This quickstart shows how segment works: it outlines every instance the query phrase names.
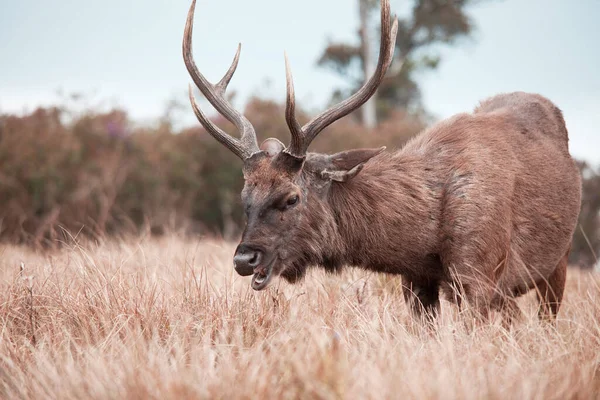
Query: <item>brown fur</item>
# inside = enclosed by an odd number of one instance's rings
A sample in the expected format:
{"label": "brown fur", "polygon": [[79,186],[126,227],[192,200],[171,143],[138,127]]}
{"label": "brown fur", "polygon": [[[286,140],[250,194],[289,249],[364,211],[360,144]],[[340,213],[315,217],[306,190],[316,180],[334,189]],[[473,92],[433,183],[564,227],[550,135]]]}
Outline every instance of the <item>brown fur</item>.
{"label": "brown fur", "polygon": [[[537,286],[541,303],[540,316],[557,315],[562,297],[566,273],[566,260],[580,207],[581,185],[579,172],[568,150],[568,137],[561,111],[543,96],[518,92],[496,96],[483,102],[470,114],[460,114],[438,123],[420,134],[399,151],[375,155],[379,151],[355,150],[333,157],[311,153],[303,160],[289,154],[281,147],[273,151],[273,140],[268,141],[269,152],[258,153],[245,163],[246,184],[242,196],[249,220],[241,242],[263,251],[275,274],[293,282],[303,276],[307,266],[317,265],[332,271],[350,265],[376,271],[402,275],[406,298],[416,314],[435,315],[439,307],[439,293],[442,289],[450,299],[464,298],[485,316],[490,309],[514,310],[512,299]],[[324,170],[342,173],[359,170],[349,179],[337,181]],[[298,203],[289,207],[282,205],[293,194],[300,194]]]}

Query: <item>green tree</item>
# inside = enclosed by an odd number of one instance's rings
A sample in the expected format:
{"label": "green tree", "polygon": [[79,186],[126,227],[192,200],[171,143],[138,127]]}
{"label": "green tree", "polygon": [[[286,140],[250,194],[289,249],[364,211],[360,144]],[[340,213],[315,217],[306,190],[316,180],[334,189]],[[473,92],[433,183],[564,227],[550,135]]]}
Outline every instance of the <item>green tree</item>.
{"label": "green tree", "polygon": [[[441,61],[440,44],[453,45],[459,40],[471,36],[476,25],[468,13],[469,9],[478,0],[415,0],[408,16],[399,19],[399,26],[396,44],[396,61],[392,65],[376,96],[376,109],[378,119],[387,117],[391,110],[400,108],[419,113],[424,111],[421,101],[421,93],[417,80],[417,72],[436,69]],[[365,33],[374,28],[373,19],[365,17],[364,10],[368,9],[370,14],[378,13],[380,1],[370,0],[358,0],[361,17],[361,25],[357,32],[358,44],[335,42],[329,43],[318,61],[319,66],[330,69],[348,80],[351,84],[350,89],[337,89],[333,95],[332,102],[338,101],[357,89],[365,81],[365,71],[369,71],[368,64],[373,62],[372,51],[377,51],[378,46],[368,44],[368,38],[377,38],[379,35],[369,35]],[[397,59],[403,59],[403,64],[398,63]],[[364,121],[366,113],[359,118]]]}

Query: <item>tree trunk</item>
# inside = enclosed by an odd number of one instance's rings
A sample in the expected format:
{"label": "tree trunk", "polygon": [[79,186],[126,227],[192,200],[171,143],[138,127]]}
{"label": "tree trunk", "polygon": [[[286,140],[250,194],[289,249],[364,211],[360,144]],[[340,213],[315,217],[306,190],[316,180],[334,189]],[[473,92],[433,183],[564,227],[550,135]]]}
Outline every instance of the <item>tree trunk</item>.
{"label": "tree trunk", "polygon": [[[373,74],[374,70],[371,48],[372,41],[371,41],[369,25],[369,7],[368,0],[358,0],[359,4],[360,24],[361,54],[363,69],[364,83]],[[376,108],[376,101],[377,93],[361,107],[363,125],[368,128],[373,128],[377,125]]]}
{"label": "tree trunk", "polygon": [[233,240],[237,228],[235,222],[233,218],[232,205],[232,200],[230,193],[226,192],[221,196],[221,209],[223,228],[223,238],[228,241]]}

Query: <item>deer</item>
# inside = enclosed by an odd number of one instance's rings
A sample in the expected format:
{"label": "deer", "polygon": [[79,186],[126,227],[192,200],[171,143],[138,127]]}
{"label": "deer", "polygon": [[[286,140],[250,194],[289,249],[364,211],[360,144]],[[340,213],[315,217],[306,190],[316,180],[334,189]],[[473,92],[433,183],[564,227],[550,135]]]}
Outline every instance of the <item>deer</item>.
{"label": "deer", "polygon": [[317,266],[334,273],[348,266],[400,276],[403,296],[412,316],[434,320],[440,312],[440,295],[459,306],[470,304],[480,318],[487,319],[491,311],[500,311],[509,319],[521,312],[515,299],[534,289],[539,299],[539,318],[555,320],[564,296],[569,250],[581,207],[581,176],[568,148],[568,134],[562,111],[542,95],[523,92],[502,93],[483,101],[470,113],[461,113],[428,127],[396,151],[387,151],[385,147],[352,149],[329,155],[307,151],[312,141],[328,126],[359,108],[374,95],[394,57],[398,20],[391,17],[389,0],[381,0],[381,31],[378,63],[372,76],[353,95],[323,112],[301,127],[296,117],[294,86],[289,60],[285,54],[286,90],[285,118],[291,137],[288,147],[276,138],[265,139],[259,147],[255,130],[247,118],[232,106],[224,94],[237,68],[241,47],[239,43],[232,64],[218,83],[210,83],[196,66],[192,53],[192,38],[195,4],[193,0],[187,16],[182,47],[184,63],[194,83],[210,104],[239,130],[240,138],[233,137],[214,124],[198,106],[190,83],[189,96],[193,112],[206,131],[243,161],[244,187],[240,195],[247,221],[233,257],[234,270],[241,276],[252,276],[251,287],[257,291],[264,290],[278,277],[292,284],[303,279],[308,268]]}

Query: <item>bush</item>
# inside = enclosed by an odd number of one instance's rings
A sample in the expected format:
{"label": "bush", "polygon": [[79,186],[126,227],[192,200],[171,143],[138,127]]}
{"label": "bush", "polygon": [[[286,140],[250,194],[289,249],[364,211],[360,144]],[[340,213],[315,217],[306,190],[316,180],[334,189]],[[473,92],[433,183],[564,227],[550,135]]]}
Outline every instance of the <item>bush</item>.
{"label": "bush", "polygon": [[[116,110],[105,113],[89,111],[66,123],[67,110],[56,107],[37,110],[26,116],[0,115],[0,240],[39,245],[55,245],[66,231],[97,238],[109,235],[147,231],[158,234],[169,228],[220,235],[230,238],[239,233],[243,217],[239,205],[239,194],[243,184],[241,161],[199,127],[175,133],[167,121],[154,128],[138,128],[133,125],[124,111]],[[395,123],[387,122],[374,133],[366,132],[358,125],[350,121],[339,122],[315,141],[314,149],[322,151],[337,151],[350,146],[377,146],[391,143],[399,146],[423,127],[418,120],[398,115]],[[260,138],[277,137],[287,144],[289,135],[282,106],[271,101],[254,99],[247,105],[246,114],[253,123]],[[220,118],[215,121],[234,135],[233,127]]]}
{"label": "bush", "polygon": [[[170,121],[164,120],[155,128],[141,128],[133,125],[124,111],[116,110],[104,113],[88,111],[68,121],[69,110],[57,107],[37,110],[26,116],[0,115],[0,240],[16,243],[53,246],[68,232],[96,238],[147,231],[158,235],[169,228],[232,238],[239,234],[243,219],[239,197],[243,182],[240,160],[199,127],[175,132]],[[391,149],[400,147],[425,126],[418,117],[397,113],[371,133],[349,118],[336,122],[317,138],[311,148],[315,151],[332,152],[355,147],[375,147],[385,145]],[[584,178],[581,214],[572,249],[571,262],[581,266],[593,266],[600,251],[600,172],[581,162],[580,166]],[[269,137],[277,137],[285,143],[289,142],[289,132],[284,119],[284,107],[276,102],[255,98],[246,107],[245,113],[252,122],[261,141]],[[237,135],[232,126],[220,117],[214,121],[233,135]],[[300,112],[300,122],[306,122],[308,116]]]}
{"label": "bush", "polygon": [[573,264],[583,267],[590,267],[597,263],[600,252],[600,168],[595,169],[584,162],[580,162],[579,164],[582,175],[582,201],[580,215],[577,228],[574,237],[570,261]]}

